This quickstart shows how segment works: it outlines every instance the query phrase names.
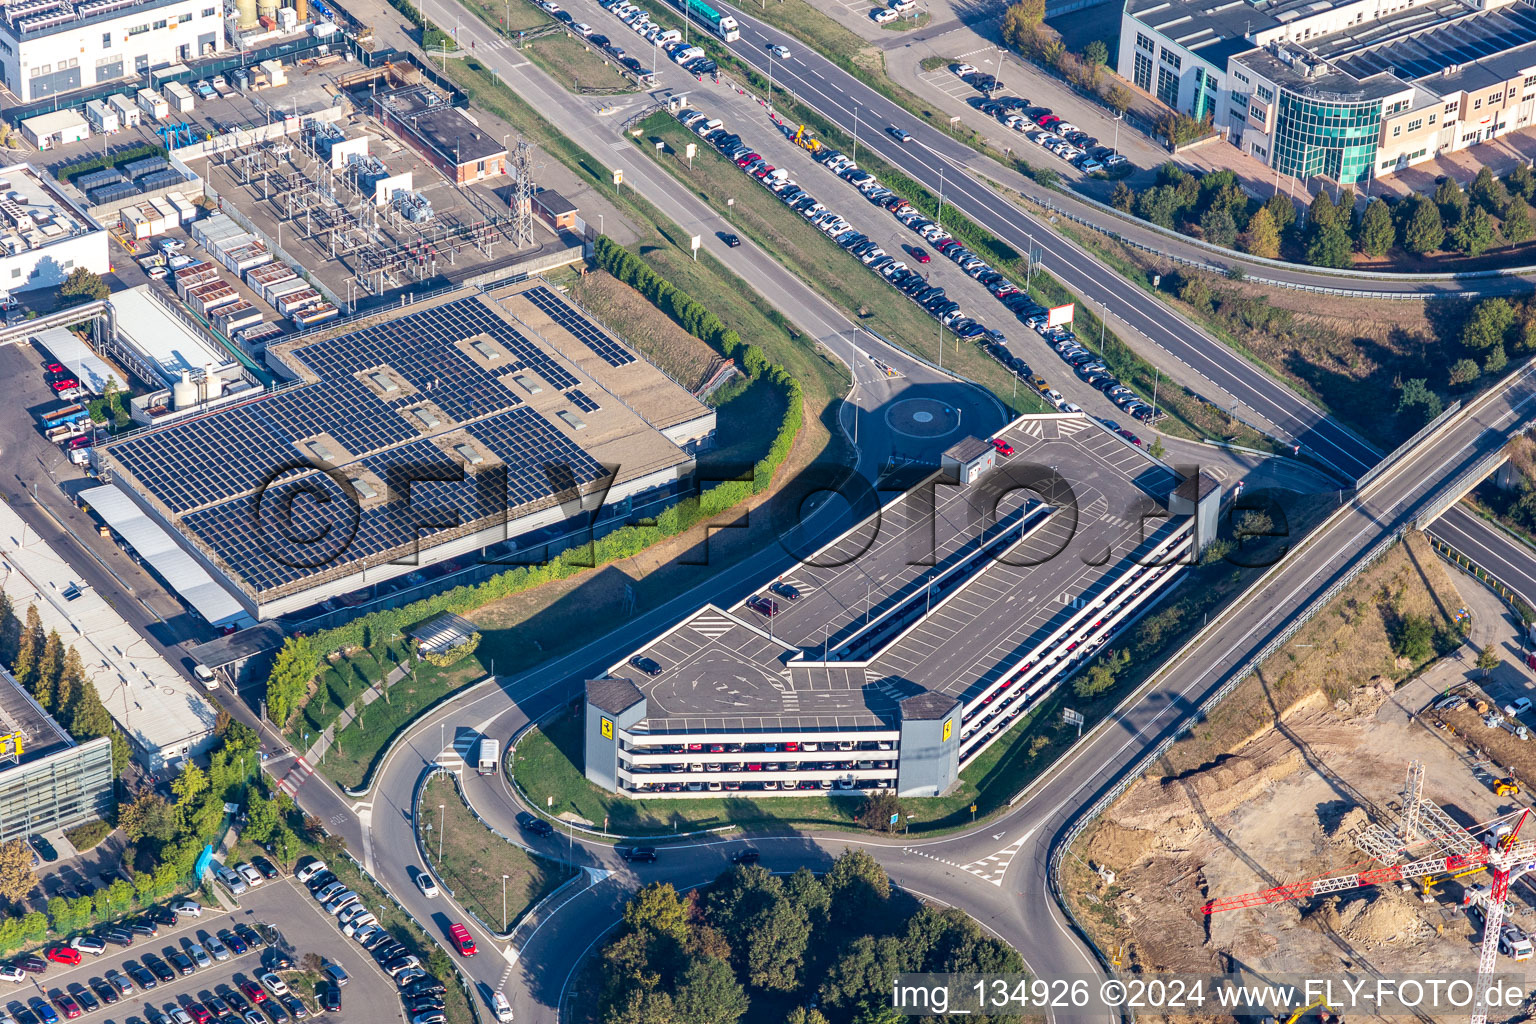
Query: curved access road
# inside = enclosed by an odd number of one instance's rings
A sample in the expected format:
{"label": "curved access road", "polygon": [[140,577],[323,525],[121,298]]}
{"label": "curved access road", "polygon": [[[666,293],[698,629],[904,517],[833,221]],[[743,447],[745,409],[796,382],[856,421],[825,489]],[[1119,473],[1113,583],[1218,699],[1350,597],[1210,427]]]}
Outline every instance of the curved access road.
{"label": "curved access road", "polygon": [[[520,836],[515,816],[524,809],[502,777],[462,776],[471,802],[490,823],[542,853],[594,869],[505,943],[475,927],[485,955],[460,963],[486,994],[503,987],[522,1019],[549,1020],[564,999],[582,997],[569,982],[582,956],[616,923],[623,900],[641,883],[660,878],[683,886],[705,883],[727,865],[730,854],[750,843],[776,871],[825,864],[843,848],[855,844],[869,849],[903,888],[963,908],[1020,951],[1032,971],[1045,978],[1098,970],[1092,954],[1065,922],[1048,889],[1051,850],[1073,820],[1164,739],[1175,734],[1189,715],[1309,608],[1319,604],[1382,540],[1411,525],[1416,509],[1536,415],[1536,373],[1518,374],[1394,465],[1338,511],[1109,718],[1090,732],[1005,814],[974,828],[930,840],[835,834],[697,837],[662,846],[660,861],[630,869],[610,847],[563,832],[542,839]],[[411,798],[420,775],[431,763],[458,763],[481,732],[507,740],[531,721],[569,704],[585,681],[680,613],[707,599],[737,598],[773,566],[755,566],[730,573],[615,631],[571,655],[463,698],[418,723],[387,760],[356,825],[366,863],[421,919],[441,931],[463,916],[449,900],[426,900],[414,889],[415,859]]]}

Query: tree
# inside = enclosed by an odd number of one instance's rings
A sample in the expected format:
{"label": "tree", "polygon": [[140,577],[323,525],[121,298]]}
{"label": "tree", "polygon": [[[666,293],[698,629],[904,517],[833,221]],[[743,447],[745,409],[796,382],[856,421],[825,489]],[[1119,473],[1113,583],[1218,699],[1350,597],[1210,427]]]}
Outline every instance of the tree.
{"label": "tree", "polygon": [[1491,672],[1500,665],[1502,660],[1496,648],[1491,644],[1484,647],[1479,653],[1475,666],[1482,672],[1482,676],[1486,679]]}
{"label": "tree", "polygon": [[308,637],[289,637],[275,658],[268,678],[266,690],[267,715],[269,719],[280,726],[297,710],[320,666],[320,657]]}
{"label": "tree", "polygon": [[1294,203],[1289,197],[1276,193],[1267,200],[1262,208],[1269,212],[1274,222],[1277,231],[1283,232],[1296,222],[1296,209]]}
{"label": "tree", "polygon": [[243,832],[245,838],[257,844],[264,844],[268,842],[281,824],[281,818],[277,803],[254,792],[248,798],[246,808],[247,819]]}
{"label": "tree", "polygon": [[83,690],[94,689],[87,679],[83,660],[77,650],[71,645],[65,653],[62,669],[57,683],[56,696],[57,711],[68,724],[69,730],[79,738],[75,726],[76,708]]}
{"label": "tree", "polygon": [[1023,49],[1021,45],[1027,33],[1033,30],[1044,21],[1046,10],[1045,0],[1017,0],[1006,9],[1002,24],[1002,34],[1004,41],[1017,48]]}
{"label": "tree", "polygon": [[1352,186],[1343,186],[1340,191],[1337,203],[1338,222],[1348,230],[1352,227],[1353,215],[1357,197]]}
{"label": "tree", "polygon": [[1525,199],[1517,196],[1511,198],[1505,209],[1501,229],[1506,241],[1513,245],[1518,245],[1530,240],[1534,235],[1530,214],[1530,208]]}
{"label": "tree", "polygon": [[39,704],[46,710],[52,711],[59,707],[57,699],[57,689],[63,669],[64,657],[64,649],[62,639],[56,630],[50,630],[39,661],[38,676],[32,691]]}
{"label": "tree", "polygon": [[683,974],[673,998],[679,1024],[735,1024],[748,1010],[748,997],[729,966],[715,957],[694,958]]}
{"label": "tree", "polygon": [[1152,441],[1147,450],[1148,454],[1155,459],[1163,459],[1167,453],[1167,450],[1162,438],[1159,436],[1154,436]]}
{"label": "tree", "polygon": [[857,823],[868,829],[892,832],[899,828],[899,821],[902,810],[900,800],[892,789],[877,789],[868,792],[856,816]]}
{"label": "tree", "polygon": [[1110,198],[1110,205],[1124,213],[1131,213],[1136,199],[1135,193],[1123,180],[1116,183]]}
{"label": "tree", "polygon": [[1528,164],[1517,164],[1506,179],[1506,187],[1511,194],[1528,200],[1536,197],[1536,176]]}
{"label": "tree", "polygon": [[87,739],[114,734],[113,722],[93,682],[86,680],[76,685],[74,705],[70,726],[72,734],[78,739]]}
{"label": "tree", "polygon": [[821,880],[807,868],[802,866],[784,882],[784,890],[787,898],[804,912],[813,930],[818,932],[825,927],[830,913],[830,895]]}
{"label": "tree", "polygon": [[1357,233],[1356,244],[1361,252],[1374,257],[1384,256],[1396,243],[1396,229],[1386,202],[1382,200],[1376,200],[1367,205],[1361,218]]}
{"label": "tree", "polygon": [[1403,246],[1413,255],[1423,255],[1439,250],[1443,244],[1445,233],[1442,215],[1437,205],[1424,197],[1416,195],[1409,198],[1406,205],[1408,209],[1402,233]]}
{"label": "tree", "polygon": [[1469,190],[1471,200],[1481,205],[1489,215],[1498,215],[1508,203],[1509,196],[1505,186],[1495,178],[1488,166],[1482,166]]}
{"label": "tree", "polygon": [[1230,210],[1225,206],[1210,208],[1201,219],[1200,226],[1206,241],[1225,248],[1233,247],[1237,237],[1237,226]]}
{"label": "tree", "polygon": [[25,620],[25,625],[19,637],[17,655],[12,667],[15,679],[30,690],[35,684],[40,670],[39,664],[46,641],[39,613],[35,605],[29,605]]}
{"label": "tree", "polygon": [[889,991],[890,976],[912,969],[916,962],[909,947],[896,937],[888,936],[877,939],[868,935],[860,935],[844,947],[827,972],[820,989],[823,1001],[828,1007],[842,1009],[854,1007],[874,993]]}
{"label": "tree", "polygon": [[446,985],[456,982],[456,970],[451,959],[442,947],[433,942],[427,966],[428,973]]}
{"label": "tree", "polygon": [[785,1018],[785,1024],[829,1024],[826,1017],[817,1008],[808,1008],[797,1006],[790,1009]]}
{"label": "tree", "polygon": [[0,664],[9,668],[15,662],[21,634],[21,623],[16,617],[14,607],[8,595],[0,591]]}
{"label": "tree", "polygon": [[1337,223],[1339,219],[1337,208],[1327,189],[1323,187],[1314,196],[1309,207],[1307,221],[1308,230],[1314,231],[1331,224]]}
{"label": "tree", "polygon": [[1475,351],[1484,351],[1503,343],[1515,321],[1515,310],[1510,302],[1503,298],[1492,298],[1481,301],[1473,310],[1462,330],[1461,341],[1464,346]]}
{"label": "tree", "polygon": [[656,882],[643,887],[624,907],[624,919],[627,926],[636,931],[647,930],[670,937],[681,943],[686,937],[688,929],[688,907],[670,883]]}
{"label": "tree", "polygon": [[1184,282],[1179,294],[1181,299],[1199,311],[1208,312],[1212,307],[1212,295],[1209,287],[1202,278],[1195,276],[1189,276]]}
{"label": "tree", "polygon": [[1438,184],[1432,198],[1440,211],[1444,223],[1449,227],[1454,228],[1468,212],[1470,201],[1458,182],[1447,176]]}
{"label": "tree", "polygon": [[1255,256],[1270,259],[1278,258],[1280,250],[1280,233],[1275,223],[1273,215],[1269,207],[1265,206],[1256,211],[1250,219],[1246,229],[1240,239],[1240,244],[1245,251]]}
{"label": "tree", "polygon": [[1502,343],[1490,350],[1484,361],[1484,373],[1495,374],[1502,372],[1507,364],[1507,355]]}
{"label": "tree", "polygon": [[74,305],[106,299],[111,291],[99,275],[85,267],[76,267],[69,275],[60,287],[60,297],[66,305]]}
{"label": "tree", "polygon": [[1348,267],[1351,262],[1351,243],[1344,224],[1334,214],[1332,219],[1312,222],[1305,254],[1306,262],[1314,266],[1339,268]]}
{"label": "tree", "polygon": [[1103,98],[1107,105],[1118,115],[1124,115],[1134,101],[1134,96],[1128,88],[1116,82],[1105,91]]}
{"label": "tree", "polygon": [[1107,64],[1109,57],[1107,44],[1101,40],[1092,40],[1084,48],[1082,52],[1082,59],[1090,65],[1103,66]]}
{"label": "tree", "polygon": [[14,904],[23,901],[36,884],[32,866],[32,852],[21,839],[0,845],[0,897]]}
{"label": "tree", "polygon": [[1274,525],[1273,520],[1265,511],[1253,509],[1244,512],[1237,522],[1234,531],[1239,543],[1244,543],[1251,539],[1269,536],[1274,533]]}
{"label": "tree", "polygon": [[1457,249],[1474,258],[1480,255],[1497,242],[1497,234],[1492,219],[1485,208],[1480,205],[1472,208],[1469,214],[1462,219],[1453,232]]}
{"label": "tree", "polygon": [[1091,698],[1111,690],[1118,680],[1118,675],[1130,662],[1130,652],[1123,649],[1097,659],[1085,674],[1079,676],[1074,682],[1074,692],[1081,698]]}
{"label": "tree", "polygon": [[1476,362],[1469,358],[1464,358],[1454,363],[1450,370],[1448,380],[1450,385],[1454,387],[1472,382],[1480,375],[1481,371]]}
{"label": "tree", "polygon": [[1393,636],[1393,649],[1401,656],[1407,658],[1415,664],[1425,661],[1434,653],[1433,642],[1434,631],[1431,623],[1427,617],[1416,615],[1407,615],[1399,622]]}
{"label": "tree", "polygon": [[131,803],[119,809],[119,823],[128,839],[135,842],[145,838],[163,841],[169,840],[175,833],[175,819],[166,801],[156,793],[146,793]]}
{"label": "tree", "polygon": [[831,902],[831,911],[834,922],[846,926],[853,923],[874,919],[884,906],[890,895],[890,882],[884,870],[867,851],[847,848],[837,857],[824,880]]}
{"label": "tree", "polygon": [[1443,403],[1438,395],[1428,389],[1426,378],[1417,378],[1404,381],[1401,388],[1397,412],[1400,417],[1406,417],[1416,421],[1416,425],[1421,425],[1433,419],[1443,411]]}
{"label": "tree", "polygon": [[209,790],[210,786],[207,774],[193,762],[188,761],[178,776],[171,782],[171,789],[177,798],[176,807],[183,808],[192,803],[196,798]]}

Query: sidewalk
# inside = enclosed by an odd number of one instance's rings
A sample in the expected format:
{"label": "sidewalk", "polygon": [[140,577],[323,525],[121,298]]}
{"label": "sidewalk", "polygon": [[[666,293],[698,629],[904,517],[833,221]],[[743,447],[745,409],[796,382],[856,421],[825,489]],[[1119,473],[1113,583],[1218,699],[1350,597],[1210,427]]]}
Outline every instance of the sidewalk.
{"label": "sidewalk", "polygon": [[[357,717],[356,710],[359,706],[366,707],[384,696],[384,687],[379,684],[375,684],[361,693],[357,701],[343,710],[336,720],[321,733],[310,747],[302,754],[302,758],[310,764],[317,764],[332,744],[336,735],[345,730],[350,723]],[[384,681],[386,685],[392,686],[407,675],[409,671],[408,666],[398,666],[387,674]]]}

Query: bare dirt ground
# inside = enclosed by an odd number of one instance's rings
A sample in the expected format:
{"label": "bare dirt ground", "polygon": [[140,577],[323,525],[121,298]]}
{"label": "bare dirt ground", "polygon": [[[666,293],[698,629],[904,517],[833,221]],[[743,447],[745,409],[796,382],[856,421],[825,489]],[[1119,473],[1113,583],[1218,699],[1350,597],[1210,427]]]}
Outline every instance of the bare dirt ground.
{"label": "bare dirt ground", "polygon": [[[1460,907],[1461,882],[1445,880],[1431,903],[1399,888],[1363,889],[1300,902],[1204,915],[1206,901],[1374,864],[1348,836],[1371,820],[1395,829],[1407,765],[1414,758],[1426,765],[1425,794],[1465,826],[1510,813],[1514,803],[1491,793],[1488,774],[1458,736],[1414,715],[1439,686],[1397,659],[1390,646],[1391,627],[1401,616],[1427,615],[1439,628],[1462,603],[1459,589],[1477,585],[1448,573],[1417,534],[1366,572],[1251,679],[1169,751],[1154,774],[1140,778],[1079,841],[1064,868],[1064,890],[1074,894],[1074,911],[1100,947],[1134,970],[1210,972],[1244,969],[1265,973],[1334,971],[1405,973],[1475,969],[1477,933]],[[1536,779],[1536,743],[1521,743],[1503,730],[1483,728],[1471,715],[1478,738],[1519,748],[1489,751],[1497,756],[1526,758]],[[1512,904],[1515,921],[1529,923],[1530,911]]]}

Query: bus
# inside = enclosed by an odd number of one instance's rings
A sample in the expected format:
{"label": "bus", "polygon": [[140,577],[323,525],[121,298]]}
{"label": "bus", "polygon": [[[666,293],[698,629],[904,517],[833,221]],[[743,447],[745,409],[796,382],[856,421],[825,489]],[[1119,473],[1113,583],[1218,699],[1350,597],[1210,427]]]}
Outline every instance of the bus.
{"label": "bus", "polygon": [[681,9],[685,17],[702,24],[725,42],[734,42],[740,38],[739,25],[734,17],[720,13],[703,0],[672,0],[673,4]]}

